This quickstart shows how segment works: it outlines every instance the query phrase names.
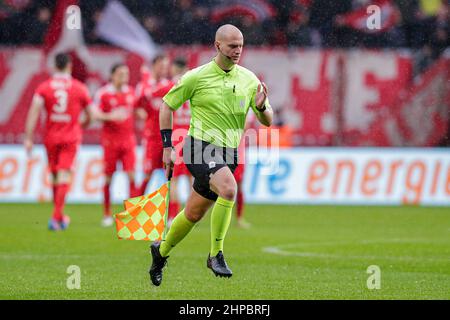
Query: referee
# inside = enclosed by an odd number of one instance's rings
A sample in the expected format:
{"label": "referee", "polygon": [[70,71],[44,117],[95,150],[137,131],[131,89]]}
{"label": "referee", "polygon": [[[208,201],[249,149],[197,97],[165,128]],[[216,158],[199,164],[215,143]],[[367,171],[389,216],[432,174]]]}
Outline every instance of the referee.
{"label": "referee", "polygon": [[164,149],[163,160],[167,178],[170,174],[175,156],[171,141],[172,127],[172,113],[186,101],[190,100],[191,116],[190,128],[183,149],[183,160],[194,179],[192,192],[188,199],[185,207],[174,219],[165,240],[161,242],[154,242],[151,246],[152,264],[149,271],[152,283],[158,287],[162,281],[162,272],[171,251],[192,229],[203,217],[210,207],[213,206],[211,217],[211,246],[207,261],[207,267],[211,269],[216,276],[231,277],[232,273],[224,259],[223,244],[230,223],[237,187],[233,174],[238,162],[237,151],[243,131],[247,114],[251,108],[261,124],[268,126],[272,124],[273,113],[267,98],[267,86],[260,82],[253,72],[238,65],[243,47],[243,36],[240,30],[233,25],[227,24],[218,28],[214,43],[217,53],[212,61],[187,72],[166,95],[160,110],[160,126]]}

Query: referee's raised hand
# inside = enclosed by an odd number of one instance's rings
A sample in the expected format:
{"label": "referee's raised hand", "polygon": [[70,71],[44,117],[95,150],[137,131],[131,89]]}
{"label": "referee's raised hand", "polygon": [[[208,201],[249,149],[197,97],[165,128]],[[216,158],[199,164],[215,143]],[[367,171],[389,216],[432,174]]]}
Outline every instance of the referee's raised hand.
{"label": "referee's raised hand", "polygon": [[[268,96],[268,92],[266,84],[263,82],[262,82],[258,85],[257,90],[257,92],[255,96],[255,102],[256,106],[258,109],[262,109],[266,100],[267,96]],[[261,92],[261,88],[262,86],[263,90]]]}

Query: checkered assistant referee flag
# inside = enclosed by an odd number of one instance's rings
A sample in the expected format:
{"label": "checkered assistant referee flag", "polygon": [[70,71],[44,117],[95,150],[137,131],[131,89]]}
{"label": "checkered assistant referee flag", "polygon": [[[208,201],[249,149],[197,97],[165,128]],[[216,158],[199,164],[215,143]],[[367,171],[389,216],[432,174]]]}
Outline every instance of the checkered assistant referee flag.
{"label": "checkered assistant referee flag", "polygon": [[116,227],[118,239],[155,241],[160,240],[165,238],[168,211],[169,197],[170,181],[168,181],[157,190],[150,194],[128,199],[124,201],[125,211],[115,214]]}

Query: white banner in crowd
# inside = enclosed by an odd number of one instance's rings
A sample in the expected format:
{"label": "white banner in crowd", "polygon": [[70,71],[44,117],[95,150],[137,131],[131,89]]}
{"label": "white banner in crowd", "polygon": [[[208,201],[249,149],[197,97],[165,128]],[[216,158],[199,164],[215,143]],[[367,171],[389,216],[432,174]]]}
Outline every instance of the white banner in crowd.
{"label": "white banner in crowd", "polygon": [[[247,203],[310,204],[336,204],[391,205],[414,204],[436,206],[450,206],[450,153],[447,149],[389,148],[308,148],[282,149],[276,152],[251,149],[247,153],[248,164],[246,166],[244,187]],[[35,146],[32,157],[28,159],[23,148],[17,145],[1,145],[0,150],[0,202],[33,202],[50,200],[51,194],[45,151],[42,146]],[[102,149],[98,146],[83,146],[78,153],[73,183],[67,201],[74,203],[101,203],[103,178],[102,173]],[[128,184],[124,173],[118,173],[114,176],[112,188],[113,202],[120,203],[128,196]],[[152,178],[147,191],[154,190],[165,181],[162,170],[158,170]],[[187,179],[181,178],[179,191],[181,199],[185,201],[189,188]],[[142,179],[141,162],[137,169],[137,181]],[[138,159],[142,159],[142,148],[137,148]],[[271,162],[266,161],[271,157]]]}

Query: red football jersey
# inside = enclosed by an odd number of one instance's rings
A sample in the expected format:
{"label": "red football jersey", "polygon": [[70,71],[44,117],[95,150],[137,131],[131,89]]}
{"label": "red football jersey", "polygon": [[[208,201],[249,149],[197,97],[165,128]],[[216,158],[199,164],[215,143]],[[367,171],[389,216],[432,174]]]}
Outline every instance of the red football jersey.
{"label": "red football jersey", "polygon": [[189,102],[190,101],[186,101],[181,107],[174,112],[173,117],[173,130],[175,130],[181,128],[188,130],[190,125],[191,113]]}
{"label": "red football jersey", "polygon": [[[189,126],[191,117],[190,107],[189,106],[189,101],[186,101],[179,109],[174,112],[173,117],[173,131],[180,128],[188,130]],[[172,81],[162,83],[156,87],[152,93],[153,100],[158,100],[158,105],[162,104],[162,99],[170,90],[176,83]]]}
{"label": "red football jersey", "polygon": [[107,84],[98,90],[94,102],[99,109],[107,113],[117,109],[123,108],[127,111],[128,115],[127,119],[123,121],[107,121],[103,122],[102,137],[103,142],[106,142],[118,144],[124,144],[129,143],[130,140],[134,139],[134,117],[135,93],[133,88],[127,85],[123,86],[119,92],[112,84]]}
{"label": "red football jersey", "polygon": [[150,80],[140,82],[137,87],[136,91],[137,101],[137,106],[143,108],[147,113],[147,117],[144,132],[144,136],[148,137],[153,136],[160,136],[159,119],[159,109],[162,102],[162,97],[165,95],[160,96],[164,92],[168,92],[173,85],[169,80],[165,79],[157,82],[153,79],[148,79]]}
{"label": "red football jersey", "polygon": [[34,99],[38,99],[43,102],[46,112],[45,138],[44,139],[46,144],[63,143],[81,143],[82,131],[79,119],[81,112],[92,102],[87,88],[84,84],[68,75],[64,74],[55,74],[49,79],[39,85],[35,92]]}

